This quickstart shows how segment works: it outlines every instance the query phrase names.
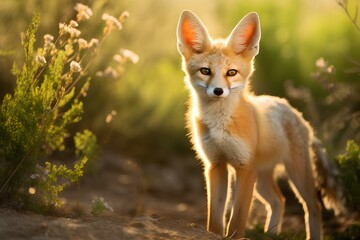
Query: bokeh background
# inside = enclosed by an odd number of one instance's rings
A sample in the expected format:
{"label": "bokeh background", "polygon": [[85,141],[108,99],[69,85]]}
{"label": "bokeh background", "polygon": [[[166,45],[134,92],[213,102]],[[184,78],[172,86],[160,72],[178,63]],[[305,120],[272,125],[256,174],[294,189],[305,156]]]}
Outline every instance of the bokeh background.
{"label": "bokeh background", "polygon": [[[22,63],[23,53],[21,49],[20,33],[25,31],[35,11],[40,12],[42,17],[37,45],[41,46],[43,35],[48,33],[56,35],[58,31],[58,23],[75,18],[74,5],[79,1],[91,7],[94,13],[82,34],[83,38],[96,34],[101,34],[103,26],[99,24],[103,11],[117,17],[125,10],[129,11],[130,17],[124,25],[124,29],[113,34],[107,41],[106,46],[90,70],[92,81],[89,93],[84,100],[85,111],[83,119],[73,130],[87,128],[96,133],[102,149],[109,150],[134,157],[142,162],[165,162],[172,156],[184,156],[193,155],[186,133],[184,115],[186,109],[187,93],[183,81],[184,74],[181,70],[181,59],[176,48],[176,30],[177,22],[182,10],[189,9],[196,13],[205,24],[213,37],[226,37],[239,20],[248,12],[257,11],[261,17],[262,37],[259,54],[256,58],[256,71],[252,78],[253,89],[258,94],[270,94],[288,98],[291,104],[303,112],[305,117],[314,127],[318,136],[324,141],[330,153],[335,154],[343,150],[346,140],[351,138],[359,142],[359,112],[360,108],[359,91],[360,34],[336,0],[295,0],[291,1],[279,0],[274,1],[258,0],[247,1],[233,0],[210,1],[206,0],[121,0],[103,0],[83,1],[61,0],[1,0],[0,5],[0,80],[0,100],[7,92],[12,92],[15,85],[15,79],[10,72],[13,62]],[[96,72],[104,69],[111,64],[112,56],[120,48],[130,49],[140,56],[138,64],[127,63],[123,73],[114,78],[101,78],[96,76]],[[359,0],[349,0],[349,9],[352,15]],[[112,120],[107,123],[106,119],[112,112]]]}

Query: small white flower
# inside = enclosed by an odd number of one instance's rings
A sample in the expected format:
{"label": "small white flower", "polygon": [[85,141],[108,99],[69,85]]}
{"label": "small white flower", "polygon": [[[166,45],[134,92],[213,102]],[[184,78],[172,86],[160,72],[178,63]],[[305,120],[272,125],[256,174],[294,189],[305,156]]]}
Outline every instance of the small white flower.
{"label": "small white flower", "polygon": [[131,61],[135,64],[138,63],[139,59],[139,56],[130,50],[126,49],[122,49],[120,50],[123,56]]}
{"label": "small white flower", "polygon": [[68,31],[69,27],[64,23],[59,23],[59,31],[60,35],[68,32],[69,30]]}
{"label": "small white flower", "polygon": [[44,35],[44,52],[48,52],[55,48],[55,44],[53,42],[54,38],[55,37],[49,34],[45,34],[47,35]]}
{"label": "small white flower", "polygon": [[330,73],[335,73],[335,67],[332,65],[331,65],[326,68],[326,72],[332,74]]}
{"label": "small white flower", "polygon": [[73,45],[69,44],[67,44],[64,46],[65,52],[67,55],[68,56],[69,56],[74,52],[73,47]]}
{"label": "small white flower", "polygon": [[127,19],[129,18],[130,14],[128,11],[124,11],[119,18],[120,21],[123,22]]}
{"label": "small white flower", "polygon": [[89,44],[88,43],[85,39],[81,38],[78,39],[78,44],[80,49],[84,49],[88,48]]}
{"label": "small white flower", "polygon": [[99,45],[99,40],[94,38],[92,38],[89,43],[88,46],[89,48],[96,47]]}
{"label": "small white flower", "polygon": [[37,174],[33,174],[29,177],[32,179],[35,179],[40,177],[40,175],[36,173]]}
{"label": "small white flower", "polygon": [[47,62],[44,56],[40,55],[37,55],[36,57],[36,61],[41,65],[45,65]]}
{"label": "small white flower", "polygon": [[106,123],[108,123],[112,122],[114,116],[118,114],[117,113],[115,110],[112,110],[111,113],[109,113],[106,117],[106,121],[105,119]]}
{"label": "small white flower", "polygon": [[50,55],[53,56],[59,51],[55,48],[52,48],[50,52]]}
{"label": "small white flower", "polygon": [[317,59],[316,62],[316,67],[321,68],[323,68],[327,65],[324,59],[325,58],[320,57],[322,58]]}
{"label": "small white flower", "polygon": [[71,20],[69,24],[69,27],[75,28],[79,26],[77,22],[73,20]]}
{"label": "small white flower", "polygon": [[106,68],[104,72],[104,76],[114,78],[118,77],[118,72],[110,66]]}
{"label": "small white flower", "polygon": [[98,73],[97,71],[95,75],[98,77],[104,77],[104,72],[100,71],[98,71]]}
{"label": "small white flower", "polygon": [[72,27],[63,23],[59,23],[59,31],[60,35],[64,34],[65,33],[69,33],[71,37],[79,37],[81,33],[82,32],[74,27]]}
{"label": "small white flower", "polygon": [[123,28],[121,22],[116,18],[106,13],[105,12],[102,16],[102,20],[106,21],[106,25],[110,28],[113,28],[111,27],[116,26],[120,31]]}
{"label": "small white flower", "polygon": [[125,60],[124,57],[120,56],[122,55],[117,54],[113,56],[113,59],[117,62],[121,64],[124,63]]}
{"label": "small white flower", "polygon": [[109,113],[106,117],[105,122],[108,123],[112,122],[113,116],[110,114]]}
{"label": "small white flower", "polygon": [[119,74],[119,72],[110,66],[108,67],[103,71],[99,71],[95,74],[97,75],[95,76],[102,77],[117,78]]}
{"label": "small white flower", "polygon": [[49,43],[53,41],[54,39],[54,37],[50,34],[46,34],[45,36],[44,34],[44,39],[45,43]]}
{"label": "small white flower", "polygon": [[81,31],[75,28],[69,28],[69,31],[68,32],[70,33],[71,37],[79,37],[81,33]]}
{"label": "small white flower", "polygon": [[74,61],[71,61],[70,66],[70,70],[73,72],[80,72],[82,70],[81,66],[78,62]]}
{"label": "small white flower", "polygon": [[112,212],[114,212],[113,208],[109,205],[107,204],[109,203],[104,202],[104,205],[106,209]]}
{"label": "small white flower", "polygon": [[34,195],[36,193],[36,189],[34,187],[30,187],[28,190],[29,194]]}
{"label": "small white flower", "polygon": [[92,15],[93,14],[91,9],[86,5],[79,3],[78,2],[74,8],[78,13],[77,14],[77,20],[80,21],[84,19],[89,19]]}

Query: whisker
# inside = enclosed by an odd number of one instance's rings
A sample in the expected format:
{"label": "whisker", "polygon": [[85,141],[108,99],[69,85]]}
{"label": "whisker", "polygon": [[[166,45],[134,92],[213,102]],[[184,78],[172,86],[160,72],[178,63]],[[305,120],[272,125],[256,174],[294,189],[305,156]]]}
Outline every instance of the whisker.
{"label": "whisker", "polygon": [[230,93],[237,93],[241,92],[241,89],[238,89],[234,90],[230,90]]}
{"label": "whisker", "polygon": [[207,88],[203,86],[197,85],[195,85],[194,88],[196,90],[200,92],[198,93],[202,93],[207,94]]}

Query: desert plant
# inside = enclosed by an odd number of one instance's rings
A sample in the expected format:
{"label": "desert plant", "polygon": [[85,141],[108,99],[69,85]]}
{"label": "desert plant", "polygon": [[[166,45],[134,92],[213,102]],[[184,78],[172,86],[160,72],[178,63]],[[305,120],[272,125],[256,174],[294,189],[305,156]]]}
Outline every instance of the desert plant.
{"label": "desert plant", "polygon": [[335,160],[339,167],[342,181],[344,185],[345,191],[344,191],[347,203],[352,209],[356,210],[360,210],[360,150],[359,145],[352,140],[348,140],[345,153],[338,155]]}
{"label": "desert plant", "polygon": [[92,207],[91,214],[95,216],[99,216],[101,214],[105,211],[108,211],[112,212],[114,211],[112,207],[106,202],[105,202],[103,197],[94,197],[94,199],[92,201]]}
{"label": "desert plant", "polygon": [[83,105],[81,98],[86,95],[90,85],[90,77],[87,77],[87,71],[102,44],[114,28],[122,29],[122,22],[129,16],[126,11],[119,19],[106,14],[102,15],[105,22],[104,33],[100,40],[95,38],[88,41],[82,38],[79,24],[92,16],[92,11],[88,6],[81,4],[76,4],[77,19],[68,22],[59,24],[59,32],[57,38],[47,33],[44,37],[43,47],[35,48],[36,32],[40,23],[40,14],[35,14],[27,31],[22,36],[22,45],[24,50],[25,60],[21,69],[15,63],[12,72],[16,78],[16,86],[13,94],[6,94],[0,106],[0,201],[13,200],[22,200],[30,196],[37,196],[33,199],[40,199],[42,204],[48,207],[62,205],[58,195],[65,187],[78,180],[83,174],[83,169],[89,158],[93,157],[96,146],[96,137],[88,130],[75,134],[74,143],[79,160],[75,162],[72,169],[65,164],[58,165],[48,158],[55,151],[62,151],[66,149],[65,141],[70,135],[69,126],[80,121],[83,113]]}

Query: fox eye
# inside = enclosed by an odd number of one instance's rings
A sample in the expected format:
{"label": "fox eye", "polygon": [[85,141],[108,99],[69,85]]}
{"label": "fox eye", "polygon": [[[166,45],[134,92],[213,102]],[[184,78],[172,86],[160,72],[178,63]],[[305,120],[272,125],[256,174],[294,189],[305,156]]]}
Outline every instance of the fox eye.
{"label": "fox eye", "polygon": [[227,71],[226,75],[229,76],[235,76],[237,74],[237,70],[233,69],[231,69]]}
{"label": "fox eye", "polygon": [[208,68],[201,68],[200,71],[201,74],[206,75],[211,75],[211,70]]}

